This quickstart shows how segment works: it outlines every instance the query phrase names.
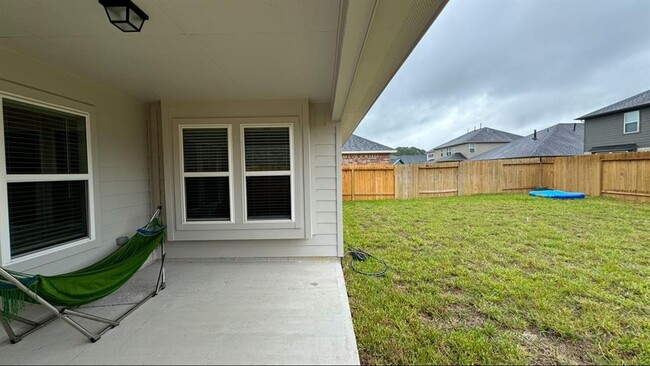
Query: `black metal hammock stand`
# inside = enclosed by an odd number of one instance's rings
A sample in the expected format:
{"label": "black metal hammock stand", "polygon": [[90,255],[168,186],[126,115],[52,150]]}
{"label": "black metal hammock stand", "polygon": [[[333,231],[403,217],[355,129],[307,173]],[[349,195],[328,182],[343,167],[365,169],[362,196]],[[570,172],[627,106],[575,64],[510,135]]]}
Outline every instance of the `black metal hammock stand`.
{"label": "black metal hammock stand", "polygon": [[[58,317],[95,343],[104,333],[118,325],[120,321],[149,299],[158,294],[165,286],[165,276],[164,265],[165,261],[164,244],[167,229],[158,218],[163,208],[159,206],[148,224],[137,230],[136,234],[117,250],[98,262],[77,271],[53,276],[26,274],[8,270],[0,267],[0,302],[3,306],[0,310],[0,324],[9,336],[11,343],[15,343]],[[93,302],[116,291],[135,274],[158,247],[161,248],[161,262],[157,282],[153,291],[144,299],[135,305],[116,320],[107,319],[75,310],[80,306]],[[36,303],[42,305],[51,313],[50,318],[37,322],[18,316],[25,303]],[[97,334],[92,333],[70,317],[73,316],[106,324],[105,328]],[[29,325],[31,328],[21,334],[16,334],[11,326],[9,321],[16,321]]]}

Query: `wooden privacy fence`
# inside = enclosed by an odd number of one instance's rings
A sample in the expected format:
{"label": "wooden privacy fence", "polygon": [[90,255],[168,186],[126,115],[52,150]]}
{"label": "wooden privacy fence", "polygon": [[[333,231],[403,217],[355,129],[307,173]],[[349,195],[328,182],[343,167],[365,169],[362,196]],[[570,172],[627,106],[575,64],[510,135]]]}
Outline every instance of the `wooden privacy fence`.
{"label": "wooden privacy fence", "polygon": [[515,192],[524,193],[536,187],[546,187],[570,191],[580,191],[592,196],[608,196],[646,202],[650,202],[650,152],[603,154],[566,157],[514,159],[422,164],[418,165],[381,165],[343,166],[343,199],[350,200],[398,199],[406,198],[460,196],[487,193]]}
{"label": "wooden privacy fence", "polygon": [[361,165],[357,166],[344,166],[342,171],[343,179],[343,200],[365,200],[392,199],[396,198],[395,193],[395,185],[396,183],[393,165]]}

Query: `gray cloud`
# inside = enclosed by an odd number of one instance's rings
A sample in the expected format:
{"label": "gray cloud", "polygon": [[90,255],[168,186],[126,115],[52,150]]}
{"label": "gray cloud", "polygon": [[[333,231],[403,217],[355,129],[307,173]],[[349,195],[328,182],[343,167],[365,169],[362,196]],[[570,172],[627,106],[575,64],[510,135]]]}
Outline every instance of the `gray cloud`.
{"label": "gray cloud", "polygon": [[650,0],[531,0],[527,1],[507,0],[490,1],[472,0],[451,0],[354,133],[393,146],[415,146],[427,149],[459,135],[480,124],[524,135],[541,128],[562,122],[570,122],[577,117],[650,88]]}

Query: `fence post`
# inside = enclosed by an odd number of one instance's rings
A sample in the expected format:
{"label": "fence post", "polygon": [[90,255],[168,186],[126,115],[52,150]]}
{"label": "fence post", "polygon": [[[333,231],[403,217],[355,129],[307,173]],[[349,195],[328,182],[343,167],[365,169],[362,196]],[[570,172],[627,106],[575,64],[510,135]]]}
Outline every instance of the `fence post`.
{"label": "fence post", "polygon": [[597,153],[598,159],[597,163],[598,165],[597,169],[598,181],[598,186],[597,188],[598,196],[602,196],[603,176],[603,165],[602,156],[604,155],[598,154]]}
{"label": "fence post", "polygon": [[351,166],[351,171],[350,175],[351,183],[351,193],[350,191],[351,196],[351,200],[354,201],[355,199],[355,176],[354,171],[355,173],[354,166]]}

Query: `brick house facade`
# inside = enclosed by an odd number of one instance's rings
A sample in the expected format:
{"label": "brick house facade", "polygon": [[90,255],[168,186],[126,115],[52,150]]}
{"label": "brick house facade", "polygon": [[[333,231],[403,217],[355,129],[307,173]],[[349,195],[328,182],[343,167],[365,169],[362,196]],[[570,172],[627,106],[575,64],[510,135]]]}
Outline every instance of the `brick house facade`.
{"label": "brick house facade", "polygon": [[358,165],[381,164],[390,164],[390,153],[378,153],[356,154],[350,154],[342,153],[343,161],[343,165]]}
{"label": "brick house facade", "polygon": [[395,149],[361,137],[353,134],[343,146],[342,153],[343,165],[359,165],[382,164],[390,164],[390,156],[396,153]]}

